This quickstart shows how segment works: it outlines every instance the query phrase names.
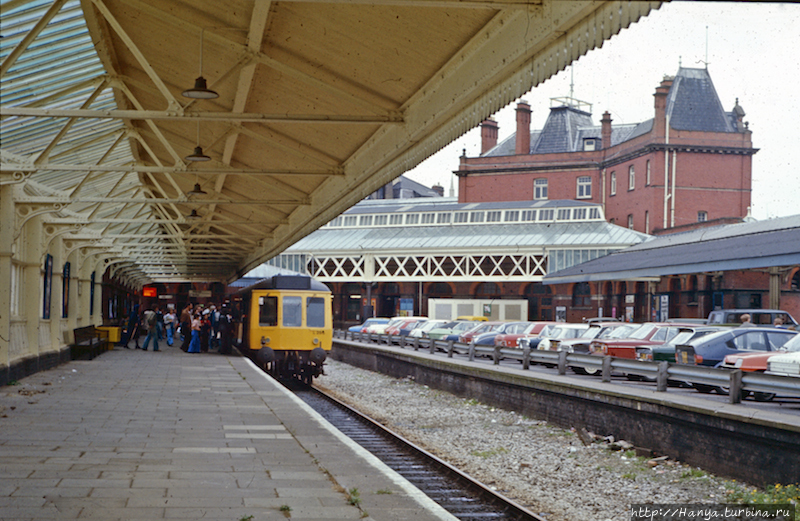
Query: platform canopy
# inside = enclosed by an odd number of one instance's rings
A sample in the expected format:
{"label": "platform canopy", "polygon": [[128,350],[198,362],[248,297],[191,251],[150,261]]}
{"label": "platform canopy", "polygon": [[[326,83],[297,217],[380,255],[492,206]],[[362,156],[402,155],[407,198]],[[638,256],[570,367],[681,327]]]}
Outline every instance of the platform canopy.
{"label": "platform canopy", "polygon": [[[232,280],[277,254],[429,156],[658,6],[658,2],[515,0],[304,0],[275,2],[246,0],[1,0],[0,15],[2,183],[13,190],[15,238],[35,216],[50,234],[60,235],[72,248],[99,249],[121,278],[138,287],[147,283],[195,280]],[[202,90],[201,76],[217,98]]]}

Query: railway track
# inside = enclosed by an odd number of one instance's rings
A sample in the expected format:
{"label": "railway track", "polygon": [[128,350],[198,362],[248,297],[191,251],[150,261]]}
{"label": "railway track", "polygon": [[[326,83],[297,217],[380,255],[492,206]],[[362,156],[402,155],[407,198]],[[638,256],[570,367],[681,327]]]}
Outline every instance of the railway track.
{"label": "railway track", "polygon": [[301,399],[347,436],[373,454],[454,516],[463,521],[507,520],[512,521],[544,521],[544,519],[484,485],[421,448],[387,429],[382,425],[347,405],[319,390],[296,382],[284,383]]}

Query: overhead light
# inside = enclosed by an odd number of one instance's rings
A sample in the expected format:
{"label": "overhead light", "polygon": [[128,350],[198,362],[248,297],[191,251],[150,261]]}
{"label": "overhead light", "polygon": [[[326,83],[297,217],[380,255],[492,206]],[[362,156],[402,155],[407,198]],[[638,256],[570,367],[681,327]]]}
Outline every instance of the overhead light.
{"label": "overhead light", "polygon": [[201,146],[200,145],[200,122],[198,119],[197,124],[197,143],[193,153],[184,157],[185,161],[196,162],[200,162],[212,160],[209,156],[205,155]]}
{"label": "overhead light", "polygon": [[198,99],[213,99],[219,97],[218,93],[207,88],[206,80],[203,76],[203,51],[204,29],[201,29],[199,64],[199,69],[200,73],[198,78],[196,78],[194,87],[183,91],[182,95],[189,98]]}
{"label": "overhead light", "polygon": [[188,215],[186,217],[187,220],[196,220],[201,218],[202,217],[198,214],[196,209],[192,209],[191,213]]}
{"label": "overhead light", "polygon": [[219,97],[219,94],[215,91],[207,88],[207,80],[201,76],[196,78],[194,87],[183,91],[182,96],[195,99],[214,99]]}
{"label": "overhead light", "polygon": [[195,162],[200,162],[212,160],[209,156],[205,155],[201,146],[196,146],[193,153],[184,157],[185,160]]}
{"label": "overhead light", "polygon": [[199,183],[195,183],[194,188],[190,191],[185,194],[188,196],[201,195],[205,195],[208,193],[204,191],[200,187]]}

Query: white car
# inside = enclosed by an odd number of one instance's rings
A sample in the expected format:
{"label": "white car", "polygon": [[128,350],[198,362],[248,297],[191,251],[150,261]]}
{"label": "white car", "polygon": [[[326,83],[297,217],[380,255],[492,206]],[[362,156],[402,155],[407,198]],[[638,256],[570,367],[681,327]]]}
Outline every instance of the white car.
{"label": "white car", "polygon": [[768,359],[766,374],[771,374],[785,376],[800,377],[800,352],[792,352],[773,356]]}
{"label": "white car", "polygon": [[542,335],[542,340],[538,343],[537,350],[551,350],[552,340],[559,340],[574,339],[579,337],[589,328],[589,324],[579,324],[563,323],[552,327],[546,336]]}
{"label": "white car", "polygon": [[408,337],[413,338],[427,338],[427,332],[433,329],[438,328],[448,322],[447,320],[429,320],[427,321],[418,323],[418,326],[413,329],[409,332]]}
{"label": "white car", "polygon": [[385,334],[387,328],[398,324],[402,322],[406,317],[393,317],[388,323],[382,324],[374,324],[367,327],[366,333],[373,334]]}

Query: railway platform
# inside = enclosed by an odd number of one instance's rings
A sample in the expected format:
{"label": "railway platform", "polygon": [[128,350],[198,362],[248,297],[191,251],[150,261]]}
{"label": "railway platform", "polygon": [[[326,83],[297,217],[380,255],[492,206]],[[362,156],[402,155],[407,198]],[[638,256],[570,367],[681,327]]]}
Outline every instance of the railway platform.
{"label": "railway platform", "polygon": [[433,520],[454,518],[385,465],[339,432],[245,358],[211,353],[190,354],[162,345],[159,352],[117,348],[89,361],[75,361],[33,375],[1,389],[0,404],[0,519],[27,520],[79,519],[113,521],[168,519],[194,521],[201,519],[232,521],[381,519],[386,520]]}

